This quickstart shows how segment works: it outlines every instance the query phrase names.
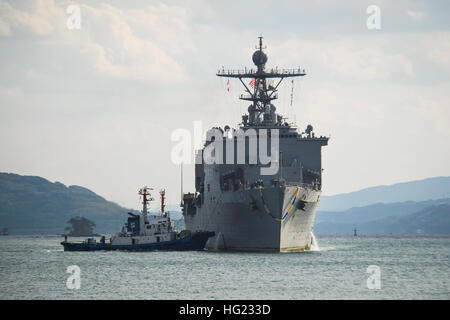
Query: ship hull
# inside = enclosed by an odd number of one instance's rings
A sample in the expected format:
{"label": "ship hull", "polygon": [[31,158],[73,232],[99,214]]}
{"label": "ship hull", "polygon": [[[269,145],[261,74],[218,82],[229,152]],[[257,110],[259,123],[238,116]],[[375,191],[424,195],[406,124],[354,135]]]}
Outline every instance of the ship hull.
{"label": "ship hull", "polygon": [[320,191],[309,188],[297,186],[279,186],[266,188],[225,192],[215,201],[207,201],[198,209],[194,215],[185,215],[186,228],[193,231],[205,230],[214,232],[215,236],[210,238],[204,246],[209,250],[262,251],[275,252],[311,250],[312,234],[316,210],[320,196]]}
{"label": "ship hull", "polygon": [[116,245],[108,243],[90,243],[70,242],[64,241],[60,243],[64,246],[64,251],[112,251],[116,250],[127,251],[137,251],[141,252],[146,251],[196,251],[203,250],[208,239],[214,234],[210,232],[199,232],[181,239],[179,239],[156,243],[145,243],[129,245]]}

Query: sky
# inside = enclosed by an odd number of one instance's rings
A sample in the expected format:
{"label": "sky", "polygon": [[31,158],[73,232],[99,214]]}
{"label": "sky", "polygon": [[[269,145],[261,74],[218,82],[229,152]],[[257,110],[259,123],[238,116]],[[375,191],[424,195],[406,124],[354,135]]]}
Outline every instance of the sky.
{"label": "sky", "polygon": [[[139,208],[138,189],[144,185],[166,189],[169,204],[180,202],[180,166],[171,162],[171,151],[176,143],[170,139],[176,129],[193,130],[193,121],[202,121],[203,130],[213,126],[237,126],[248,105],[237,98],[243,91],[239,81],[230,80],[230,93],[225,79],[214,76],[218,69],[253,67],[251,56],[259,37],[263,35],[268,57],[267,67],[300,67],[306,69],[307,76],[295,80],[293,102],[291,106],[289,81],[282,85],[275,106],[303,130],[310,123],[318,135],[330,135],[329,145],[323,148],[323,194],[329,195],[349,192],[374,185],[384,185],[436,176],[450,176],[450,1],[326,1],[208,1],[204,0],[154,1],[0,1],[0,171],[39,176],[66,184],[87,187],[107,199],[129,208]],[[380,29],[368,29],[366,21],[372,15],[366,11],[371,4],[380,7]],[[184,191],[194,191],[194,173],[192,164],[184,167]],[[81,19],[80,28],[67,28],[73,12],[66,9],[72,5],[78,6]]]}

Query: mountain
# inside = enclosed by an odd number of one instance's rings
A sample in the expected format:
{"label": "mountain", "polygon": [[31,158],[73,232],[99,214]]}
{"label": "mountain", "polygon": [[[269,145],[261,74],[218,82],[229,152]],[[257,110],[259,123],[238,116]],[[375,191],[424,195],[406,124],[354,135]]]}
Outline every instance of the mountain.
{"label": "mountain", "polygon": [[355,226],[359,233],[368,234],[413,233],[436,233],[450,234],[450,226],[448,219],[448,207],[450,203],[450,177],[435,177],[426,179],[395,184],[387,186],[377,186],[349,193],[330,196],[322,196],[316,217],[314,230],[316,234],[352,234]]}
{"label": "mountain", "polygon": [[[322,197],[316,219],[315,234],[352,234],[355,226],[360,234],[419,233],[450,234],[450,196],[444,197],[450,193],[450,177],[440,177],[386,186],[379,186],[341,195]],[[51,182],[38,176],[24,176],[8,173],[0,173],[0,228],[8,228],[11,234],[63,234],[69,219],[80,216],[96,223],[95,233],[113,233],[120,230],[127,217],[127,212],[131,211],[105,199],[90,190],[80,186],[66,186],[59,182]],[[177,205],[170,206],[172,220],[182,219],[175,222],[179,229],[183,228],[182,216]]]}
{"label": "mountain", "polygon": [[394,217],[403,217],[428,207],[441,204],[450,204],[450,198],[433,200],[414,202],[416,201],[411,201],[392,203],[378,203],[361,207],[354,207],[344,211],[325,211],[319,210],[316,215],[316,224],[326,222],[335,224],[342,223],[364,223],[377,220]]}
{"label": "mountain", "polygon": [[0,173],[0,227],[5,227],[9,229],[10,234],[62,234],[67,226],[67,220],[77,216],[81,216],[95,222],[96,226],[95,233],[107,233],[119,231],[126,218],[126,214],[129,210],[105,199],[88,189],[78,186],[66,186],[59,182],[53,183],[43,178],[35,176],[24,176],[8,173]]}
{"label": "mountain", "polygon": [[353,207],[358,207],[370,205],[376,203],[389,203],[411,201],[424,201],[432,199],[450,198],[450,177],[435,177],[426,179],[394,184],[387,186],[380,186],[372,187],[353,192],[331,196],[322,196],[320,201],[319,210],[324,211],[343,211]]}
{"label": "mountain", "polygon": [[178,220],[183,218],[180,205],[174,205],[168,204],[165,208],[166,213],[167,211],[170,212],[170,216],[172,220]]}
{"label": "mountain", "polygon": [[419,211],[408,216],[399,218],[389,225],[386,225],[387,232],[401,234],[415,233],[432,234],[450,234],[450,204],[440,204],[427,207]]}
{"label": "mountain", "polygon": [[357,228],[359,234],[415,234],[419,233],[428,234],[450,234],[450,198],[417,202],[412,201],[393,203],[379,203],[362,207],[356,207],[343,211],[331,212],[333,211],[318,211],[314,230],[315,234],[353,234],[354,228]]}

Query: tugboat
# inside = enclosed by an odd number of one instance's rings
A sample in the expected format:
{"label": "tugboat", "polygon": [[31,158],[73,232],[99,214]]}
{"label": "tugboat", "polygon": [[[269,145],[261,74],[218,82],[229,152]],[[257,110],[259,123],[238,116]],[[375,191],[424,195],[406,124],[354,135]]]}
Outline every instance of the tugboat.
{"label": "tugboat", "polygon": [[169,212],[165,212],[165,190],[160,190],[161,202],[161,213],[158,215],[149,215],[148,210],[148,206],[149,202],[154,200],[150,195],[151,188],[144,187],[139,190],[139,195],[141,195],[143,207],[141,214],[135,214],[130,212],[127,221],[120,232],[112,236],[107,242],[103,235],[99,241],[93,238],[89,238],[81,242],[67,242],[67,235],[62,243],[65,251],[95,251],[104,250],[149,251],[182,251],[203,250],[207,241],[210,237],[214,236],[214,232],[198,232],[192,233],[188,230],[184,230],[178,233],[173,227],[173,221],[171,221]]}

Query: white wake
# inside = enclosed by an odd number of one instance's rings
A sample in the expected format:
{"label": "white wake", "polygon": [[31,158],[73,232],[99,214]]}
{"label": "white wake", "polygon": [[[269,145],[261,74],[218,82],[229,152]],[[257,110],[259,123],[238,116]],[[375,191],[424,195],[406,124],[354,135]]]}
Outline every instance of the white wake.
{"label": "white wake", "polygon": [[321,250],[316,240],[316,238],[314,234],[315,233],[311,233],[311,249],[309,250],[314,251],[319,251]]}

